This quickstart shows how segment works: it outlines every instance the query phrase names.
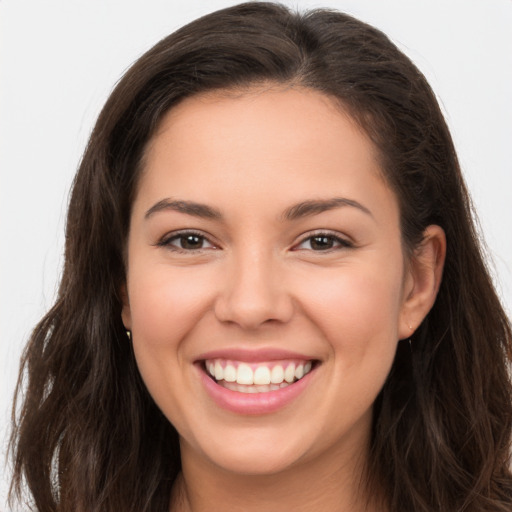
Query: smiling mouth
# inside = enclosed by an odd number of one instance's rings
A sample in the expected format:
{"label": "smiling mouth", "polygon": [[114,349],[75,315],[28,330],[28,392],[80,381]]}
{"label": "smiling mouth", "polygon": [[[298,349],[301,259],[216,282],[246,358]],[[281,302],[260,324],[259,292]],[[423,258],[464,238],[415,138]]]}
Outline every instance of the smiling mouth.
{"label": "smiling mouth", "polygon": [[243,393],[266,393],[287,387],[300,380],[314,369],[317,362],[313,360],[298,360],[276,361],[264,363],[251,363],[217,358],[203,361],[205,372],[219,385],[227,389]]}

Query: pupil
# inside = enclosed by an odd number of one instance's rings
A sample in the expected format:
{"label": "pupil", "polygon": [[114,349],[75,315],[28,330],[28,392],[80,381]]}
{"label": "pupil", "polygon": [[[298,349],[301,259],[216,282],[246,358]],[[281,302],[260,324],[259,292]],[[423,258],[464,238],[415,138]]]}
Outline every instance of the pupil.
{"label": "pupil", "polygon": [[181,244],[182,248],[187,249],[196,249],[201,248],[202,242],[201,238],[199,236],[195,235],[186,235],[181,237]]}
{"label": "pupil", "polygon": [[332,237],[324,236],[317,236],[312,238],[311,242],[311,246],[313,249],[320,250],[324,250],[329,249],[333,247],[333,241]]}

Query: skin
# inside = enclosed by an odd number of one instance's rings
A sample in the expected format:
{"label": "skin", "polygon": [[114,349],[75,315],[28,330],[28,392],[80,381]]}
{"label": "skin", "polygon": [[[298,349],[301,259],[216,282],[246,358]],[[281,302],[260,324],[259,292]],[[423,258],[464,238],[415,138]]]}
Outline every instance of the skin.
{"label": "skin", "polygon": [[[122,321],[131,332],[138,367],[152,397],[180,434],[183,470],[173,492],[172,509],[185,511],[384,510],[359,489],[367,458],[373,404],[390,370],[398,340],[409,337],[431,308],[439,286],[445,250],[444,234],[438,226],[430,226],[412,258],[405,259],[400,231],[398,203],[379,170],[374,147],[357,125],[328,96],[302,88],[266,87],[235,94],[225,92],[188,98],[166,115],[146,151],[144,168],[133,206],[128,243],[128,268]],[[194,362],[205,350],[283,348],[303,354],[320,362],[305,390],[290,404],[271,414],[242,415],[220,408],[205,391]],[[357,202],[361,207],[347,204],[291,220],[283,218],[283,212],[304,201],[327,200],[335,197]],[[161,207],[161,200],[193,201],[216,209],[223,218],[206,218]],[[175,232],[190,229],[202,236],[192,249]],[[327,236],[327,250],[320,250],[311,236],[323,233]]]}

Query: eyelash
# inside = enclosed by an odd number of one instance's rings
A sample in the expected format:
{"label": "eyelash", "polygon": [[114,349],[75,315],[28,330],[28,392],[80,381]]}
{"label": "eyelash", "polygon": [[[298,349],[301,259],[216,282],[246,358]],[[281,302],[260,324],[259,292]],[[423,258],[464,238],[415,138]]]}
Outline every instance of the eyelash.
{"label": "eyelash", "polygon": [[[354,244],[350,241],[346,239],[339,236],[338,234],[328,231],[321,230],[316,232],[310,233],[305,237],[296,245],[294,246],[293,250],[309,250],[313,252],[324,253],[329,253],[336,250],[353,248]],[[300,249],[300,246],[309,241],[311,242],[315,238],[319,239],[320,238],[328,239],[334,243],[339,245],[336,247],[332,247],[325,249],[316,250],[312,249]]]}
{"label": "eyelash", "polygon": [[[161,239],[156,245],[160,247],[165,247],[174,252],[185,254],[195,253],[199,253],[205,250],[215,249],[219,248],[215,244],[210,241],[207,236],[200,232],[192,230],[183,230],[185,231],[175,232],[170,234]],[[328,231],[319,231],[310,233],[306,236],[297,244],[291,249],[295,251],[304,250],[321,253],[329,253],[337,250],[354,248],[354,244],[350,241],[341,237],[335,233]],[[197,237],[200,241],[209,243],[212,247],[193,249],[185,249],[171,244],[173,242],[187,237]],[[300,248],[300,246],[309,241],[316,239],[322,238],[327,239],[334,244],[338,244],[337,246],[319,250]]]}
{"label": "eyelash", "polygon": [[186,254],[193,253],[198,253],[211,247],[206,248],[192,249],[186,249],[172,245],[172,241],[183,239],[187,237],[195,237],[199,238],[202,242],[208,242],[212,246],[211,248],[217,248],[212,242],[210,242],[207,236],[200,232],[192,230],[183,230],[185,231],[175,232],[170,234],[161,239],[156,245],[160,247],[165,247],[174,252],[182,253]]}

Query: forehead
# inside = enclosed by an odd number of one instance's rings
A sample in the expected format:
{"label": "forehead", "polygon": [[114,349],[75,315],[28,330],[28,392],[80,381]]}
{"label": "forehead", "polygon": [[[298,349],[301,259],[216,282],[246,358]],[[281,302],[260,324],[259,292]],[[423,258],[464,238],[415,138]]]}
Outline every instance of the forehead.
{"label": "forehead", "polygon": [[[294,139],[301,135],[311,138],[313,129],[317,124],[332,128],[343,118],[344,123],[350,123],[364,138],[366,135],[355,121],[349,115],[340,100],[315,90],[299,86],[268,84],[235,89],[219,90],[199,94],[185,98],[164,115],[155,134],[148,145],[149,150],[153,142],[166,131],[179,126],[183,127],[206,128],[197,132],[198,136],[212,127],[205,125],[205,118],[211,117],[219,129],[228,129],[235,125],[244,130],[239,134],[245,136],[251,132],[251,126],[255,127],[255,134],[260,136],[252,142],[265,141],[256,131],[265,122],[269,138],[276,134],[275,140],[282,139],[287,131]],[[325,137],[327,132],[317,132],[319,138]],[[332,131],[330,135],[337,136]]]}
{"label": "forehead", "polygon": [[261,198],[273,196],[277,205],[313,197],[317,199],[339,193],[361,196],[364,190],[378,192],[375,196],[367,198],[372,202],[380,201],[383,192],[391,193],[382,177],[375,147],[358,125],[342,108],[337,100],[316,91],[304,88],[280,87],[260,87],[242,91],[224,91],[194,96],[186,99],[166,114],[146,150],[139,191],[155,200],[165,193],[168,197],[179,195],[201,202],[209,202],[217,198],[226,202],[229,197],[243,197],[246,205],[257,206]]}
{"label": "forehead", "polygon": [[[343,151],[344,140],[348,134],[345,127],[350,126],[351,140],[346,144],[353,144],[357,138],[369,159],[377,161],[377,150],[357,123],[348,114],[338,99],[308,88],[270,84],[249,87],[241,89],[218,90],[192,96],[184,99],[163,117],[155,134],[147,145],[145,156],[150,159],[168,143],[174,143],[176,149],[194,146],[205,150],[208,143],[220,150],[222,144],[232,142],[238,147],[263,148],[270,157],[272,151],[283,153],[287,148],[290,155],[300,147],[309,146],[326,147],[334,142]],[[310,149],[311,157],[316,156],[314,151]]]}

